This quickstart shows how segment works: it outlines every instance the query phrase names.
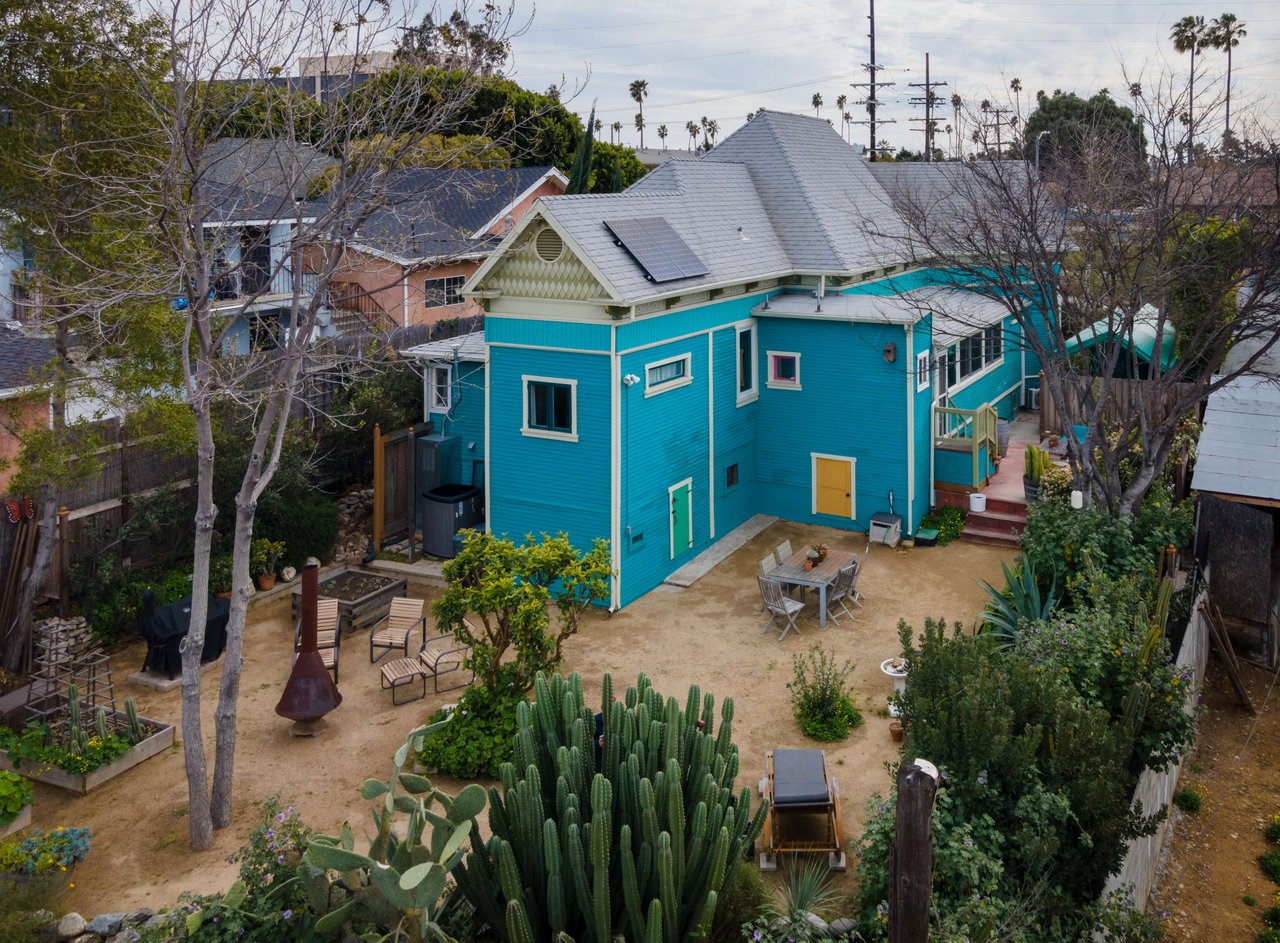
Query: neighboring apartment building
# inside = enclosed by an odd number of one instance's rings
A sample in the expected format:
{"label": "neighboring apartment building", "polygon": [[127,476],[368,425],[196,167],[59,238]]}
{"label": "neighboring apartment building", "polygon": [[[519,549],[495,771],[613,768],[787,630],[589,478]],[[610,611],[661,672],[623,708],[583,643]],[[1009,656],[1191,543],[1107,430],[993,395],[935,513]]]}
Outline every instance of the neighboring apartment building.
{"label": "neighboring apartment building", "polygon": [[[892,189],[923,182],[876,172],[825,120],[765,111],[700,159],[670,159],[622,194],[553,197],[537,201],[470,280],[465,293],[485,306],[484,334],[409,350],[427,365],[429,417],[465,438],[471,459],[484,461],[488,529],[509,536],[564,531],[580,548],[606,537],[613,553],[613,607],[627,605],[757,513],[864,532],[874,514],[892,513],[912,535],[940,490],[975,491],[993,474],[997,418],[1011,418],[1038,366],[1023,357],[1019,328],[1002,303],[968,291],[942,271],[901,265],[901,247],[870,238],[866,220],[889,234],[905,226],[893,210]],[[922,165],[921,175],[965,172],[963,168]]]}
{"label": "neighboring apartment building", "polygon": [[347,330],[365,324],[382,330],[482,315],[480,304],[461,296],[463,284],[538,198],[563,194],[568,179],[553,167],[509,169],[409,169],[398,171],[388,186],[387,202],[360,230],[329,287],[329,301],[337,328]]}

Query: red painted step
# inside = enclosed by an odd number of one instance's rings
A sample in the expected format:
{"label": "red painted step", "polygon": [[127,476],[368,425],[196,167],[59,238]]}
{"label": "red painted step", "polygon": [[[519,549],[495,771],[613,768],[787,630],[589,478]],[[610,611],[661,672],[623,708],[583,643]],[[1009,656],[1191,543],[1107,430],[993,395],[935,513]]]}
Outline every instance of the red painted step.
{"label": "red painted step", "polygon": [[[998,498],[987,494],[987,512],[1019,516],[1025,519],[1027,506],[1025,499]],[[964,493],[950,492],[940,490],[936,492],[939,505],[947,505],[957,507],[967,511],[969,507],[969,495]]]}
{"label": "red painted step", "polygon": [[1019,534],[1004,527],[995,527],[967,524],[959,537],[964,542],[1011,548],[1019,547]]}

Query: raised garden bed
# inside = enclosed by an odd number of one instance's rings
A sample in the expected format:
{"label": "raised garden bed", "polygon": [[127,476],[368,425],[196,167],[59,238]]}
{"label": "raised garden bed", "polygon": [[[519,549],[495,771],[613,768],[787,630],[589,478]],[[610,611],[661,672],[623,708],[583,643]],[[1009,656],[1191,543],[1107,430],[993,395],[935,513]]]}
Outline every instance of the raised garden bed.
{"label": "raised garden bed", "polygon": [[30,825],[32,817],[32,807],[28,803],[18,814],[15,818],[6,825],[0,827],[0,841],[24,829]]}
{"label": "raised garden bed", "polygon": [[[327,575],[319,584],[319,594],[321,598],[337,599],[339,606],[339,625],[344,634],[370,628],[387,617],[393,599],[404,596],[407,590],[407,579],[387,576],[352,567],[345,567]],[[294,621],[300,617],[301,585],[293,589],[292,610]]]}
{"label": "raised garden bed", "polygon": [[[135,745],[127,754],[86,773],[71,773],[56,767],[44,766],[25,760],[20,768],[11,763],[8,752],[0,752],[0,769],[19,773],[29,779],[80,794],[86,794],[137,765],[171,747],[175,739],[174,726],[145,718],[138,718],[141,723],[156,731]],[[116,711],[115,720],[123,720],[124,715]]]}

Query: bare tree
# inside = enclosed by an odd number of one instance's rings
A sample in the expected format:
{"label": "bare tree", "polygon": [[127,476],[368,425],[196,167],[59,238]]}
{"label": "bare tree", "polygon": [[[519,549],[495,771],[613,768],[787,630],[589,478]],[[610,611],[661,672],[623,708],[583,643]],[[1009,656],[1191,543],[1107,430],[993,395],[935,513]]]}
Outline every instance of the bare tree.
{"label": "bare tree", "polygon": [[[1137,511],[1166,461],[1182,420],[1214,391],[1260,363],[1280,342],[1280,245],[1276,216],[1280,201],[1280,157],[1273,143],[1254,144],[1252,162],[1233,166],[1207,161],[1185,166],[1178,157],[1185,138],[1178,125],[1178,89],[1168,76],[1151,84],[1158,92],[1145,97],[1135,82],[1132,87],[1154,147],[1151,155],[1117,143],[1110,125],[1075,129],[1080,148],[1038,178],[1029,162],[981,159],[971,163],[939,165],[927,186],[905,176],[886,180],[895,213],[906,229],[869,226],[876,236],[900,247],[902,261],[947,271],[943,283],[963,286],[967,292],[938,292],[925,300],[931,311],[961,323],[978,323],[959,299],[976,292],[1006,308],[1019,335],[1008,340],[1039,360],[1045,382],[1040,396],[1087,429],[1083,443],[1066,436],[1075,485],[1115,514],[1129,517]],[[1125,372],[1137,369],[1140,379],[1130,415],[1107,409]],[[1144,342],[1155,349],[1148,365],[1135,365],[1129,353]],[[1090,354],[1068,342],[1095,324]]]}
{"label": "bare tree", "polygon": [[[194,419],[198,458],[192,613],[182,672],[183,741],[188,780],[191,844],[196,850],[210,847],[213,829],[230,825],[243,638],[250,584],[248,564],[256,504],[276,472],[288,422],[329,283],[344,274],[348,244],[359,243],[363,227],[398,198],[392,185],[396,157],[430,135],[448,136],[484,74],[496,67],[490,51],[504,44],[511,22],[510,9],[473,18],[460,7],[461,22],[470,24],[465,43],[456,43],[449,73],[402,65],[361,86],[359,76],[375,50],[389,48],[399,32],[413,24],[448,24],[458,19],[370,0],[292,0],[283,7],[246,0],[150,0],[140,12],[163,24],[168,69],[159,79],[135,70],[132,88],[150,117],[150,133],[110,144],[128,153],[130,171],[100,182],[111,198],[143,205],[152,220],[160,271],[147,273],[175,298],[184,324],[182,400]],[[251,448],[234,506],[233,593],[225,659],[215,716],[216,742],[211,786],[200,719],[202,651],[214,520],[215,408],[226,405],[242,417]],[[321,57],[342,94],[324,105],[280,87],[280,77],[302,56]],[[242,334],[271,305],[281,310],[278,321],[268,322],[262,343],[243,352]],[[247,123],[257,139],[253,147],[218,147],[243,131]],[[322,195],[313,191],[319,163],[329,163]],[[100,24],[107,44],[117,39],[112,23]],[[395,144],[383,151],[367,143],[375,139]],[[238,178],[227,170],[251,163]]]}

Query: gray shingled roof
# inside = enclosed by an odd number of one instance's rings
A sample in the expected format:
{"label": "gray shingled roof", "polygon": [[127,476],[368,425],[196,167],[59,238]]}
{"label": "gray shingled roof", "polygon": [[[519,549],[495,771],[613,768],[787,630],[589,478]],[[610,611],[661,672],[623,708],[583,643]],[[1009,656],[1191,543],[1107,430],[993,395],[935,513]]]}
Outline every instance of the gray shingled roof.
{"label": "gray shingled roof", "polygon": [[398,171],[388,184],[385,204],[360,229],[356,242],[397,258],[410,260],[452,258],[486,252],[500,241],[501,236],[473,239],[472,235],[548,174],[553,168],[544,166],[512,169],[409,169]]}
{"label": "gray shingled roof", "polygon": [[206,178],[213,183],[238,187],[268,196],[291,197],[297,192],[304,193],[308,182],[328,167],[336,165],[337,161],[307,143],[241,138],[223,138],[206,145],[203,154]]}
{"label": "gray shingled roof", "polygon": [[891,240],[877,239],[875,231],[896,236],[903,232],[901,221],[888,211],[886,195],[869,170],[867,162],[826,121],[806,116],[763,110],[706,155],[704,160],[745,164],[792,263],[797,271],[858,272],[900,261]]}
{"label": "gray shingled roof", "polygon": [[1243,375],[1211,394],[1207,403],[1192,481],[1194,490],[1270,501],[1280,500],[1280,380],[1261,376]]}
{"label": "gray shingled roof", "polygon": [[[563,228],[604,275],[626,304],[678,290],[696,290],[699,286],[789,273],[792,268],[745,166],[674,157],[620,194],[559,196],[541,199],[543,210]],[[709,269],[708,275],[655,284],[606,228],[604,220],[662,216]]]}
{"label": "gray shingled roof", "polygon": [[31,385],[33,381],[33,374],[48,364],[54,358],[54,346],[49,339],[37,336],[26,336],[19,330],[5,325],[0,327],[0,390],[10,390]]}
{"label": "gray shingled roof", "polygon": [[424,360],[432,362],[451,361],[455,350],[459,361],[483,363],[487,358],[487,348],[482,330],[464,335],[437,340],[407,348],[399,352],[401,356]]}

